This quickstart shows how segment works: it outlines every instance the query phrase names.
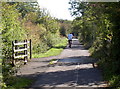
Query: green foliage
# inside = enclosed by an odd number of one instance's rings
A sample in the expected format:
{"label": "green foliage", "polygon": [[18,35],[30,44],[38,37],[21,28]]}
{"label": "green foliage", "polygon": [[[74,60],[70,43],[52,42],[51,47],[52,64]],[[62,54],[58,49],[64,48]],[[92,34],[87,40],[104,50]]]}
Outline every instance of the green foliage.
{"label": "green foliage", "polygon": [[21,12],[21,17],[24,18],[27,14],[31,12],[35,12],[40,10],[40,8],[38,8],[39,6],[37,2],[8,2],[7,4],[11,5],[15,5],[15,7],[20,14]]}
{"label": "green foliage", "polygon": [[19,20],[19,12],[18,14],[17,10],[15,10],[14,6],[11,6],[7,4],[3,3],[2,4],[2,9],[3,7],[2,12],[2,37],[4,45],[3,48],[3,53],[6,58],[9,57],[10,57],[12,48],[11,49],[12,45],[11,47],[12,43],[12,41],[16,40],[20,40],[18,41],[25,39],[25,30],[23,29],[21,24]]}
{"label": "green foliage", "polygon": [[65,38],[63,39],[64,38],[60,39],[58,44],[57,44],[52,48],[47,51],[48,52],[37,54],[33,54],[33,58],[47,57],[59,55],[63,50],[66,46],[67,44],[67,40]]}
{"label": "green foliage", "polygon": [[57,34],[47,33],[47,34],[44,38],[44,40],[48,46],[48,47],[52,47],[59,43],[59,40],[61,40],[60,36]]}
{"label": "green foliage", "polygon": [[64,26],[63,25],[60,29],[60,34],[64,36],[66,36],[66,31],[64,30],[66,30]]}
{"label": "green foliage", "polygon": [[3,41],[3,42],[6,41],[4,42],[8,41],[12,41],[18,39],[18,40],[22,40],[25,34],[24,30],[21,26],[21,23],[19,21],[19,12],[18,14],[17,10],[15,10],[14,6],[6,5],[8,4],[3,4],[2,15],[2,25],[3,23],[2,27],[3,25],[2,30],[3,38],[5,38]]}
{"label": "green foliage", "polygon": [[[86,48],[90,48],[91,55],[94,57],[99,59],[98,63],[99,65],[103,70],[105,79],[106,79],[111,82],[111,86],[117,86],[116,83],[117,82],[118,82],[120,78],[118,76],[120,73],[120,67],[119,69],[120,62],[119,57],[120,59],[120,54],[119,56],[120,50],[120,39],[119,35],[120,31],[120,21],[119,23],[120,14],[117,13],[120,13],[119,8],[120,8],[120,4],[119,2],[117,3],[85,3],[73,0],[71,0],[71,10],[73,13],[73,15],[78,16],[77,14],[82,14],[81,17],[76,17],[76,18],[73,22],[73,33],[75,28],[76,29],[75,31],[79,33],[79,38],[81,42],[83,42],[86,47]],[[115,74],[115,78],[114,76]]]}
{"label": "green foliage", "polygon": [[110,86],[115,87],[117,87],[117,89],[120,88],[120,75],[114,75],[113,77],[112,75],[110,82]]}
{"label": "green foliage", "polygon": [[26,78],[18,77],[20,78],[16,77],[10,77],[6,84],[7,86],[6,87],[2,87],[2,89],[18,89],[16,88],[20,89],[24,89],[26,87],[30,86],[32,84],[33,80]]}
{"label": "green foliage", "polygon": [[15,5],[11,5],[4,3],[2,3],[2,20],[1,18],[2,24],[2,39],[3,45],[1,46],[3,46],[2,50],[3,60],[2,71],[3,77],[3,81],[6,82],[10,77],[16,73],[16,72],[12,67],[10,64],[11,63],[12,55],[12,41],[16,40],[20,41],[24,39],[26,39],[25,31],[21,24],[18,11],[15,9]]}
{"label": "green foliage", "polygon": [[60,24],[60,30],[59,28],[60,32],[60,35],[65,36],[73,31],[71,30],[72,26],[72,21],[62,20],[58,20],[58,21]]}
{"label": "green foliage", "polygon": [[103,76],[106,81],[109,81],[109,83],[108,83],[110,87],[112,87],[114,89],[119,89],[120,87],[120,76],[114,73],[114,72],[117,67],[116,67],[118,65],[118,64],[115,65],[113,62],[112,65],[110,61],[107,60],[109,59],[101,58],[103,59],[99,61],[98,64],[102,70],[103,71],[103,75],[105,76]]}
{"label": "green foliage", "polygon": [[42,42],[39,43],[33,46],[33,51],[32,52],[33,54],[38,53],[42,53],[46,52],[49,48],[46,43]]}

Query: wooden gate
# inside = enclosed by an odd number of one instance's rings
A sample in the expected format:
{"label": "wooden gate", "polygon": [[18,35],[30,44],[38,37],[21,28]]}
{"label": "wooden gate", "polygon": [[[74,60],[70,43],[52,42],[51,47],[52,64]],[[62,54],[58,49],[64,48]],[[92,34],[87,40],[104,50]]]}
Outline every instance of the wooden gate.
{"label": "wooden gate", "polygon": [[26,64],[29,58],[30,60],[32,57],[32,46],[31,42],[32,44],[31,40],[32,39],[28,40],[24,40],[23,42],[19,42],[16,40],[12,42],[12,46],[13,54],[12,52],[13,59],[12,64],[15,65],[16,65],[16,62],[19,62],[21,59],[24,63],[25,64]]}

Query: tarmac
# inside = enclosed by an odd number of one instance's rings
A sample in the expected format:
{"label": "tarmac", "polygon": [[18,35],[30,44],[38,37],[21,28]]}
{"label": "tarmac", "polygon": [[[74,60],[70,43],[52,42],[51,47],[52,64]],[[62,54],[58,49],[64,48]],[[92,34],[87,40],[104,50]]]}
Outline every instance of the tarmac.
{"label": "tarmac", "polygon": [[[105,89],[107,87],[107,83],[103,79],[101,70],[98,68],[93,66],[97,61],[98,60],[91,57],[90,58],[90,54],[88,50],[84,48],[82,44],[79,43],[78,39],[73,39],[72,44],[72,48],[70,48],[67,46],[60,55],[56,56],[49,57],[43,58],[34,58],[29,62],[25,65],[20,68],[17,74],[17,76],[26,77],[35,80],[31,86],[30,85],[29,89]],[[50,63],[52,59],[55,59],[51,65]]]}

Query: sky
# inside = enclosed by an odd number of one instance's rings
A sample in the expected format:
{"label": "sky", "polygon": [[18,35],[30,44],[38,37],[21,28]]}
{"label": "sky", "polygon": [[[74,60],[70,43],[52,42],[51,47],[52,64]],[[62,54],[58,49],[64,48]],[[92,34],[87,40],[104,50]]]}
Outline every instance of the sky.
{"label": "sky", "polygon": [[70,13],[71,12],[67,9],[70,8],[70,5],[68,4],[69,0],[37,0],[41,8],[46,8],[49,12],[52,17],[55,17],[59,19],[64,19],[65,21],[65,19],[69,20],[73,20],[75,18],[71,17]]}

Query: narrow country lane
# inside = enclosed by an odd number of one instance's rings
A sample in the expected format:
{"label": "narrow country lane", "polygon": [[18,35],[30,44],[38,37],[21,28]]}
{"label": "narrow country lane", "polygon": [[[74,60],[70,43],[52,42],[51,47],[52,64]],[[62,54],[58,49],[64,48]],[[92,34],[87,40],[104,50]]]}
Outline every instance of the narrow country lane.
{"label": "narrow country lane", "polygon": [[[73,41],[72,48],[65,47],[67,48],[60,54],[62,55],[52,57],[44,58],[38,58],[34,59],[26,65],[22,67],[19,71],[17,75],[19,76],[23,76],[32,78],[36,80],[31,87],[32,88],[36,88],[34,87],[45,89],[49,89],[53,88],[55,89],[59,88],[62,89],[62,87],[72,89],[78,89],[81,87],[91,87],[90,89],[94,88],[95,87],[105,87],[108,85],[104,82],[106,81],[103,81],[101,71],[98,69],[93,67],[92,63],[96,62],[96,60],[88,56],[90,55],[88,51],[89,50],[84,49],[83,45],[80,44],[78,40],[79,39],[73,39]],[[49,63],[51,59],[57,59],[54,64],[50,65]]]}

